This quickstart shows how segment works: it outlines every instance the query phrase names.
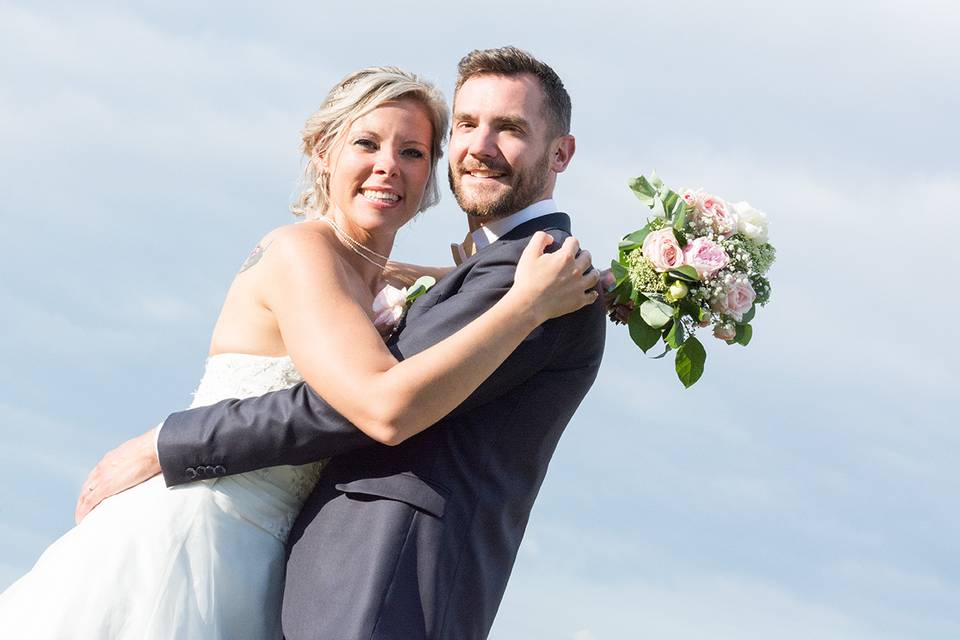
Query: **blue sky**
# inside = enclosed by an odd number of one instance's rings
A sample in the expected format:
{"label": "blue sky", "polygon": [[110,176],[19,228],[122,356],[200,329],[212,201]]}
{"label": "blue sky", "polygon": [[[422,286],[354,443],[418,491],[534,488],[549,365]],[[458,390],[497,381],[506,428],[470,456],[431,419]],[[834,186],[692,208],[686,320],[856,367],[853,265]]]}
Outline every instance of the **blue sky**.
{"label": "blue sky", "polygon": [[[298,169],[297,132],[332,83],[353,69],[372,64],[397,64],[434,80],[451,96],[457,59],[471,49],[515,43],[553,64],[572,92],[578,151],[559,183],[556,200],[573,215],[576,233],[600,262],[613,258],[617,237],[642,225],[644,210],[625,187],[627,179],[654,168],[672,185],[702,187],[767,211],[777,252],[771,304],[758,314],[750,348],[728,347],[706,336],[708,371],[695,388],[684,392],[666,361],[646,360],[622,331],[610,330],[602,373],[558,447],[492,635],[495,640],[960,638],[960,517],[956,508],[958,432],[954,425],[958,349],[951,333],[960,305],[951,289],[960,196],[960,93],[953,86],[960,63],[960,10],[947,1],[763,3],[499,2],[467,7],[437,2],[328,7],[315,3],[229,4],[92,2],[81,5],[35,0],[0,5],[0,233],[4,247],[0,349],[0,589],[28,569],[42,549],[70,526],[77,487],[103,452],[187,404],[200,375],[213,322],[232,275],[262,233],[293,220],[286,211]],[[398,237],[397,258],[446,263],[449,242],[463,236],[464,223],[449,193]]]}

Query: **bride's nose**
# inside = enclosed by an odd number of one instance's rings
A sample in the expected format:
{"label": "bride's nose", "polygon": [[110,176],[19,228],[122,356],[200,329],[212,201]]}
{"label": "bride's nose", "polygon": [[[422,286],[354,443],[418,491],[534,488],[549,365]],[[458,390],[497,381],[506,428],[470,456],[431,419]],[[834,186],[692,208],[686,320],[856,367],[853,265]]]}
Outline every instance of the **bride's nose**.
{"label": "bride's nose", "polygon": [[396,153],[386,149],[382,149],[377,155],[375,159],[374,169],[374,173],[378,175],[383,175],[390,176],[397,175],[399,171],[399,159]]}

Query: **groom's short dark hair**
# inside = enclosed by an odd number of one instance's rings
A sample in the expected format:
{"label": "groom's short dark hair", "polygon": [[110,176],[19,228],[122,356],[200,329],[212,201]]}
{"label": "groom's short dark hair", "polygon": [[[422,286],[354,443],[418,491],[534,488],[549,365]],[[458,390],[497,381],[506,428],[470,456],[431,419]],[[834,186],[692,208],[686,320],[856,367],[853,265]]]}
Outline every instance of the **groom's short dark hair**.
{"label": "groom's short dark hair", "polygon": [[558,75],[552,68],[524,50],[511,46],[497,48],[471,51],[459,61],[455,94],[470,77],[488,74],[510,76],[524,74],[530,74],[536,77],[544,94],[544,106],[547,118],[554,135],[569,134],[572,108],[570,97]]}

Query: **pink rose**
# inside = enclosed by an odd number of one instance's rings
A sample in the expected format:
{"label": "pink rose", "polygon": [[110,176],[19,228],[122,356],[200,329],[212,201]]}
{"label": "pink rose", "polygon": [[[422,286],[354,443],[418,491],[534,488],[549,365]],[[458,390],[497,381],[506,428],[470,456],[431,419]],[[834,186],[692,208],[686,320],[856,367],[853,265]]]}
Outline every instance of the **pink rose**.
{"label": "pink rose", "polygon": [[735,214],[723,199],[698,190],[696,197],[695,206],[701,220],[711,226],[716,233],[722,235],[730,235],[737,229],[737,222]]}
{"label": "pink rose", "polygon": [[644,256],[653,266],[656,271],[663,272],[681,266],[683,262],[683,252],[671,228],[665,228],[649,233],[642,244],[642,252]]}
{"label": "pink rose", "polygon": [[403,313],[406,303],[407,289],[398,289],[389,285],[385,285],[374,299],[372,309],[375,317],[374,325],[382,335],[387,335],[393,330]]}
{"label": "pink rose", "polygon": [[689,189],[685,189],[681,192],[680,196],[687,206],[695,207],[697,203],[697,198],[699,191],[694,191]]}
{"label": "pink rose", "polygon": [[717,324],[714,329],[714,336],[719,339],[726,341],[733,340],[736,336],[736,328],[730,324]]}
{"label": "pink rose", "polygon": [[684,247],[684,263],[694,268],[702,280],[710,278],[729,263],[729,258],[721,246],[705,238],[696,238]]}
{"label": "pink rose", "polygon": [[730,316],[739,322],[744,314],[753,306],[756,294],[747,277],[741,276],[724,285],[724,292],[720,296],[713,299],[713,309]]}

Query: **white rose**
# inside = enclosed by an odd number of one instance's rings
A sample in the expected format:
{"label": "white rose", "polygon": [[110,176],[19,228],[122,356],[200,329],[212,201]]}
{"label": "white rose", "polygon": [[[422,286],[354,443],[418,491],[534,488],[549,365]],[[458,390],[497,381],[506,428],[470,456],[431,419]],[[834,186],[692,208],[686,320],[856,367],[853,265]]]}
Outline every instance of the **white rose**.
{"label": "white rose", "polygon": [[389,335],[398,322],[403,313],[405,307],[407,292],[406,288],[398,289],[387,284],[377,295],[373,301],[374,325],[382,335]]}
{"label": "white rose", "polygon": [[406,288],[396,288],[388,284],[383,287],[374,299],[372,309],[375,315],[378,315],[389,308],[401,307],[405,304],[407,293]]}
{"label": "white rose", "polygon": [[766,214],[754,208],[747,201],[731,204],[737,216],[737,232],[749,239],[761,244],[767,242],[768,234],[768,226]]}

